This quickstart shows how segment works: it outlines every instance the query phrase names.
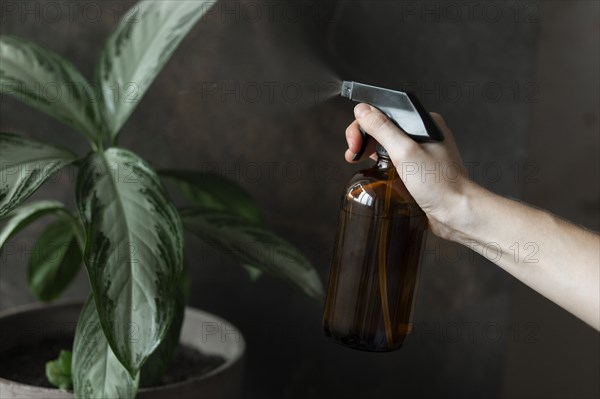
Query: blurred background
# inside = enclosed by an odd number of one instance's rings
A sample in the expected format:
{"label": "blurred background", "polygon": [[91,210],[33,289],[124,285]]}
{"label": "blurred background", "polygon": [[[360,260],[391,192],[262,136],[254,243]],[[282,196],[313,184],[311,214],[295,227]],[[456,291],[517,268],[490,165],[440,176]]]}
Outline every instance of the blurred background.
{"label": "blurred background", "polygon": [[[303,250],[327,283],[340,197],[346,180],[363,165],[346,165],[344,129],[353,119],[353,103],[329,96],[341,78],[415,92],[428,109],[442,114],[453,131],[472,179],[494,192],[530,203],[595,231],[600,230],[599,121],[600,99],[600,5],[599,1],[506,1],[462,2],[430,1],[221,1],[189,34],[122,130],[120,144],[137,152],[156,167],[216,171],[242,184],[258,202],[270,227]],[[278,280],[266,275],[253,284],[239,265],[193,237],[187,237],[186,250],[192,273],[192,305],[213,312],[235,323],[244,333],[248,346],[244,391],[247,398],[413,397],[502,398],[596,398],[600,396],[600,339],[594,330],[518,282],[482,256],[430,235],[424,252],[412,334],[399,352],[374,354],[350,350],[329,341],[321,331],[322,307]],[[52,1],[2,1],[0,33],[22,36],[58,52],[78,66],[89,80],[105,38],[132,2],[80,0],[75,7]],[[1,100],[0,129],[86,151],[85,141],[68,128],[4,95]],[[25,273],[28,252],[44,223],[34,225],[11,240],[19,251],[2,254],[0,270],[0,310],[36,301],[27,291]],[[65,171],[36,194],[36,198],[56,198],[74,206],[74,173]],[[84,271],[64,297],[85,298],[88,289]]]}

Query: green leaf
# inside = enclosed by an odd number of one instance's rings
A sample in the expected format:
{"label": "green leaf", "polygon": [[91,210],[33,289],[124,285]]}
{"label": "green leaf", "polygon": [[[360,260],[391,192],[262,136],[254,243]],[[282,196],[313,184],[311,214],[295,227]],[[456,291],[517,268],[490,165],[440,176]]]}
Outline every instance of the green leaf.
{"label": "green leaf", "polygon": [[60,169],[75,160],[75,155],[66,150],[48,145],[32,140],[9,134],[0,133],[0,152],[2,156],[0,163],[0,219],[22,203],[31,195],[48,179]]}
{"label": "green leaf", "polygon": [[0,249],[2,248],[9,238],[13,236],[28,225],[39,218],[47,214],[68,213],[68,211],[62,203],[52,200],[43,200],[31,202],[16,209],[6,217],[10,217],[0,232]]}
{"label": "green leaf", "polygon": [[[173,182],[182,194],[195,206],[230,212],[236,215],[250,223],[257,224],[262,224],[262,219],[260,209],[254,200],[246,190],[234,181],[214,173],[202,173],[193,171],[177,170],[163,170],[158,172],[160,176]],[[251,281],[255,281],[263,274],[262,270],[251,265],[242,264],[242,267],[247,271]]]}
{"label": "green leaf", "polygon": [[[77,186],[77,202],[86,233],[86,245],[84,257],[99,316],[106,336],[115,354],[133,376],[137,373],[141,366],[164,338],[174,316],[176,305],[176,290],[182,268],[183,233],[180,218],[154,171],[140,158],[132,152],[118,148],[110,148],[102,153],[92,153],[83,162]],[[124,325],[136,329],[135,340],[126,339],[122,329]]]}
{"label": "green leaf", "polygon": [[141,370],[140,377],[140,387],[149,387],[159,385],[163,376],[171,364],[173,355],[179,343],[181,330],[184,319],[185,307],[185,301],[183,293],[180,291],[177,300],[173,320],[165,337],[161,343],[144,364]]}
{"label": "green leaf", "polygon": [[262,220],[259,208],[247,191],[234,181],[214,173],[201,173],[192,171],[174,170],[166,170],[158,172],[160,176],[173,181],[178,189],[194,205],[200,206],[217,210],[229,211],[252,223],[261,224]]}
{"label": "green leaf", "polygon": [[252,282],[255,282],[263,273],[261,269],[247,264],[242,264],[241,266],[246,270]]}
{"label": "green leaf", "polygon": [[316,299],[322,299],[324,292],[319,276],[308,260],[302,255],[298,249],[265,228],[251,223],[229,212],[200,207],[181,209],[180,214],[185,227],[205,241],[215,245],[233,256],[242,264],[251,265],[288,281],[302,289],[309,296]]}
{"label": "green leaf", "polygon": [[71,220],[72,216],[63,215],[59,220],[48,226],[38,239],[28,263],[28,284],[30,289],[41,301],[48,302],[57,298],[75,278],[81,265],[82,255],[74,227],[76,221]]}
{"label": "green leaf", "polygon": [[111,34],[102,52],[96,68],[96,78],[98,86],[101,87],[104,119],[109,126],[111,137],[115,138],[121,128],[181,41],[191,29],[199,18],[206,13],[216,0],[204,1],[166,1],[144,0],[134,5]]}
{"label": "green leaf", "polygon": [[57,360],[46,362],[46,375],[49,382],[60,389],[66,391],[72,389],[72,377],[71,370],[72,356],[71,352],[62,350]]}
{"label": "green leaf", "polygon": [[165,338],[144,364],[140,373],[140,386],[145,388],[160,385],[162,378],[171,364],[174,353],[180,342],[180,336],[185,314],[185,307],[189,297],[191,285],[188,267],[184,257],[184,266],[179,280],[175,313],[173,320]]}
{"label": "green leaf", "polygon": [[[73,371],[73,383],[75,395],[78,399],[102,399],[106,398],[117,399],[133,399],[137,392],[139,376],[132,377],[113,352],[103,332],[92,295],[89,297],[83,309],[78,322],[74,338],[72,367]],[[130,335],[127,340],[135,339],[135,335]],[[129,333],[134,331],[125,331]]]}
{"label": "green leaf", "polygon": [[90,85],[74,66],[57,54],[24,39],[11,36],[1,36],[0,41],[0,91],[14,96],[25,103],[42,111],[77,130],[95,143],[99,140],[98,118],[95,104],[97,100],[93,90]]}

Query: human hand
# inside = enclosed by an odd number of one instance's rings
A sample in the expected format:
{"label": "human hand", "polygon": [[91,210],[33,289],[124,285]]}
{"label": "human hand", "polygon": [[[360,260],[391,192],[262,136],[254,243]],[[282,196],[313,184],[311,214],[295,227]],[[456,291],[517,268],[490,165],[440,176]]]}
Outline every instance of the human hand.
{"label": "human hand", "polygon": [[[345,157],[348,162],[353,162],[353,157],[361,148],[362,138],[359,127],[372,136],[386,149],[400,177],[413,197],[427,216],[433,233],[445,239],[456,240],[455,235],[459,229],[459,223],[464,222],[464,213],[467,209],[468,193],[474,184],[470,181],[451,132],[440,115],[432,113],[432,117],[444,134],[445,138],[443,142],[418,143],[413,140],[377,109],[367,104],[358,104],[354,109],[356,120],[346,128],[346,137],[349,149],[345,152]],[[364,157],[369,156],[376,160],[375,144],[372,140],[367,147]]]}
{"label": "human hand", "polygon": [[[599,304],[599,271],[598,252],[600,241],[598,234],[582,228],[542,210],[530,207],[525,204],[493,194],[469,180],[452,135],[441,116],[432,113],[432,117],[445,136],[444,142],[416,143],[378,110],[366,104],[360,104],[355,107],[356,120],[345,130],[349,148],[345,155],[347,161],[352,162],[353,154],[359,151],[362,141],[359,126],[384,146],[406,187],[427,216],[432,232],[443,238],[463,244],[476,251],[492,244],[496,252],[492,261],[525,284],[573,314],[596,329],[600,331]],[[513,251],[515,244],[536,248],[528,257],[536,256],[529,260],[514,256]],[[374,157],[375,143],[371,142],[365,153]],[[487,249],[479,253],[487,257]]]}

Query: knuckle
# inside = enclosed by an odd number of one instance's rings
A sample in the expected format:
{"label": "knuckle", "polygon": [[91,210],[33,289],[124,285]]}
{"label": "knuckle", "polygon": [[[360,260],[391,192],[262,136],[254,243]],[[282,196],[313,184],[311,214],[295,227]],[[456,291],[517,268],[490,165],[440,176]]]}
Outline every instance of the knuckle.
{"label": "knuckle", "polygon": [[372,112],[367,121],[366,129],[371,131],[375,133],[383,130],[389,127],[390,121],[386,116],[381,113],[377,112]]}
{"label": "knuckle", "polygon": [[351,125],[347,127],[345,131],[345,135],[346,137],[350,137],[352,133],[352,125]]}
{"label": "knuckle", "polygon": [[421,149],[420,145],[412,139],[409,139],[402,142],[402,144],[395,146],[391,154],[392,158],[396,158],[400,161],[404,161],[409,159],[413,159],[418,153]]}

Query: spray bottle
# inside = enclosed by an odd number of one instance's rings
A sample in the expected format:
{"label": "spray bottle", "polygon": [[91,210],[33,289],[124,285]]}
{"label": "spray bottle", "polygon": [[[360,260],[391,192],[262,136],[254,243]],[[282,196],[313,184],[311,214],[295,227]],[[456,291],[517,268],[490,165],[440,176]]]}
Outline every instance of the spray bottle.
{"label": "spray bottle", "polygon": [[[418,279],[418,271],[422,241],[427,225],[426,217],[398,176],[385,148],[378,144],[376,148],[378,159],[372,167],[358,172],[348,182],[342,198],[336,241],[323,320],[325,333],[338,342],[353,348],[370,351],[388,351],[399,349],[412,328],[411,318]],[[379,109],[417,142],[442,141],[444,136],[431,117],[413,94],[376,87],[355,82],[343,81],[340,95],[355,101],[367,103]],[[359,160],[366,148],[369,136],[361,130],[363,137],[361,149],[354,159]]]}

